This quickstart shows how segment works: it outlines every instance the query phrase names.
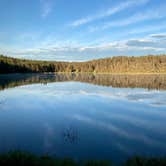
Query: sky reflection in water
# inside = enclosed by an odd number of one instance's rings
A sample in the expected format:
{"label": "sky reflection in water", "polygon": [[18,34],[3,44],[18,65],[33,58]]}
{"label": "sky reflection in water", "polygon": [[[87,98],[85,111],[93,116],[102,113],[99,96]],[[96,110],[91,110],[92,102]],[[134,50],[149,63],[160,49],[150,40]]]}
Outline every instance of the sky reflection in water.
{"label": "sky reflection in water", "polygon": [[149,90],[141,88],[117,88],[107,87],[72,81],[70,82],[57,82],[45,84],[39,84],[25,85],[0,91],[0,151],[6,151],[15,149],[19,149],[34,152],[40,154],[47,153],[63,157],[67,156],[76,159],[111,159],[118,161],[125,159],[129,156],[134,155],[147,155],[160,156],[166,154],[166,120],[166,91],[153,90]]}

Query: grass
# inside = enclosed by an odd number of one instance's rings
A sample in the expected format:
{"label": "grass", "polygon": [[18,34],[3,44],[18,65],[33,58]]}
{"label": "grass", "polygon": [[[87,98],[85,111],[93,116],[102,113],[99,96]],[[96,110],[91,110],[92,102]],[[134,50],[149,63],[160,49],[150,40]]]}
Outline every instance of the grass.
{"label": "grass", "polygon": [[[47,155],[43,156],[39,156],[29,153],[19,151],[15,151],[13,152],[9,152],[4,154],[0,154],[0,166],[116,166],[109,161],[99,161],[95,160],[79,162],[75,162],[75,161],[69,158],[62,159],[51,157]],[[123,164],[120,166],[166,166],[166,157],[160,158],[153,158],[137,157],[133,157],[129,159]]]}
{"label": "grass", "polygon": [[62,159],[51,157],[47,155],[43,156],[38,156],[30,153],[18,151],[12,151],[14,152],[9,152],[4,154],[0,154],[0,166],[80,166],[78,165],[85,166],[109,166],[111,165],[109,161],[86,161],[79,163],[77,163],[73,160],[69,158]]}

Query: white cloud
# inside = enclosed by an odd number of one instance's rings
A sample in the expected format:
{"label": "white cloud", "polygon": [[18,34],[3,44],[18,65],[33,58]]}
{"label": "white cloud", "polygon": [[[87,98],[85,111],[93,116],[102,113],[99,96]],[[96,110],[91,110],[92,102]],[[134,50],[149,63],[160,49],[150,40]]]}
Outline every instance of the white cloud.
{"label": "white cloud", "polygon": [[166,40],[161,40],[147,36],[147,37],[140,39],[130,39],[122,41],[108,42],[100,44],[100,42],[95,44],[84,44],[74,44],[76,43],[71,41],[72,44],[64,43],[63,45],[60,41],[60,44],[50,45],[40,46],[29,49],[14,49],[4,48],[0,50],[2,54],[9,55],[20,57],[36,59],[50,59],[54,60],[81,61],[99,58],[114,56],[119,55],[134,55],[153,54],[157,54],[166,53]]}
{"label": "white cloud", "polygon": [[166,39],[166,34],[154,34],[150,35],[151,37],[161,39]]}
{"label": "white cloud", "polygon": [[[166,27],[166,23],[165,22],[161,22],[161,23],[156,25],[156,24],[149,25],[133,28],[135,29],[129,30],[128,29],[128,34],[137,34],[146,33],[150,33],[148,34],[158,31],[164,31],[165,32]],[[150,37],[152,37],[151,35]]]}
{"label": "white cloud", "polygon": [[128,0],[128,1],[122,3],[117,6],[113,7],[103,11],[99,12],[96,14],[88,16],[87,17],[76,20],[75,21],[71,23],[71,26],[75,27],[85,24],[92,22],[96,20],[102,19],[102,18],[110,16],[126,9],[130,7],[137,6],[137,5],[141,5],[145,4],[149,2],[149,0],[142,0],[136,1],[132,0]]}
{"label": "white cloud", "polygon": [[133,39],[135,40],[131,40],[127,41],[126,45],[127,44],[129,46],[140,47],[145,48],[164,49],[166,50],[166,40],[165,42],[162,40],[158,40],[144,39]]}
{"label": "white cloud", "polygon": [[107,22],[103,24],[100,26],[93,26],[89,27],[89,31],[92,32],[99,30],[103,30],[114,27],[120,27],[129,25],[143,21],[145,21],[149,20],[165,18],[166,16],[165,12],[165,8],[164,7],[160,7],[156,9],[155,8],[155,13],[154,10],[148,10],[140,13],[140,12],[137,13],[127,18],[115,21],[113,21]]}
{"label": "white cloud", "polygon": [[53,6],[52,0],[40,0],[41,6],[41,15],[44,19],[45,18],[51,13]]}

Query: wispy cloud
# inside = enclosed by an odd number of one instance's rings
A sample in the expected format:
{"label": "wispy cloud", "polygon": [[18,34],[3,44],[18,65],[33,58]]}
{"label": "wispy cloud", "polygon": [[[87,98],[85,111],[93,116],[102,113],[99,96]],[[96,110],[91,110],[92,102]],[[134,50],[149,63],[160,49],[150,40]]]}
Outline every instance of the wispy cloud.
{"label": "wispy cloud", "polygon": [[126,44],[129,46],[139,47],[148,48],[156,48],[165,49],[166,51],[166,42],[163,42],[161,39],[161,41],[149,39],[136,39],[132,40],[129,40]]}
{"label": "wispy cloud", "polygon": [[150,10],[145,11],[140,13],[140,12],[137,13],[127,18],[115,21],[113,21],[107,22],[100,26],[101,25],[97,26],[93,26],[89,27],[89,31],[92,32],[99,30],[104,30],[109,28],[118,27],[126,26],[136,23],[144,21],[157,19],[161,19],[166,17],[165,10],[165,8],[164,7],[160,7],[156,9],[155,13],[154,10]]}
{"label": "wispy cloud", "polygon": [[[87,45],[79,44],[81,45],[75,45],[63,44],[65,45],[60,44],[48,46],[41,46],[29,49],[1,49],[1,52],[7,55],[11,55],[19,57],[29,58],[36,59],[46,59],[70,61],[81,61],[99,58],[104,57],[109,57],[113,55],[134,55],[151,54],[155,54],[166,53],[166,40],[161,40],[151,37],[151,35],[149,35],[141,39],[135,38],[137,39],[130,39],[122,41],[108,42],[100,44],[100,43],[93,45],[87,43]],[[159,34],[154,35],[158,37]]]}
{"label": "wispy cloud", "polygon": [[151,37],[161,39],[166,39],[166,34],[154,34],[150,35]]}
{"label": "wispy cloud", "polygon": [[118,4],[118,6],[113,7],[103,11],[99,12],[96,14],[87,16],[87,17],[76,20],[70,24],[71,26],[75,27],[85,24],[92,22],[96,20],[103,19],[101,18],[107,17],[122,11],[130,7],[141,5],[148,3],[151,0],[141,0],[137,1],[131,0],[129,0],[120,4]]}
{"label": "wispy cloud", "polygon": [[[151,35],[154,35],[151,33],[158,31],[164,31],[165,33],[166,27],[166,22],[164,21],[165,22],[161,22],[161,23],[156,25],[156,24],[149,25],[138,27],[135,28],[130,30],[130,32],[128,29],[128,34],[134,34],[149,33]],[[154,36],[150,36],[152,37]]]}
{"label": "wispy cloud", "polygon": [[51,12],[53,8],[53,4],[52,0],[40,0],[41,6],[41,14],[42,18],[46,18]]}

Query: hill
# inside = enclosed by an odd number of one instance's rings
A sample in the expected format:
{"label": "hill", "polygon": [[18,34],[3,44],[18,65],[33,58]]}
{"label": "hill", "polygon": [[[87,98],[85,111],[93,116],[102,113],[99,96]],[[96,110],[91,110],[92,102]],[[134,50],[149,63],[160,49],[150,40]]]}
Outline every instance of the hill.
{"label": "hill", "polygon": [[99,73],[117,73],[115,74],[122,73],[166,73],[166,55],[152,56],[154,55],[135,57],[131,57],[123,56],[108,58],[95,60],[84,62],[68,62],[46,61],[40,61],[21,59],[8,57],[1,55],[0,56],[0,73],[28,73],[32,72],[36,73],[53,72],[73,72],[80,73],[78,72]]}

